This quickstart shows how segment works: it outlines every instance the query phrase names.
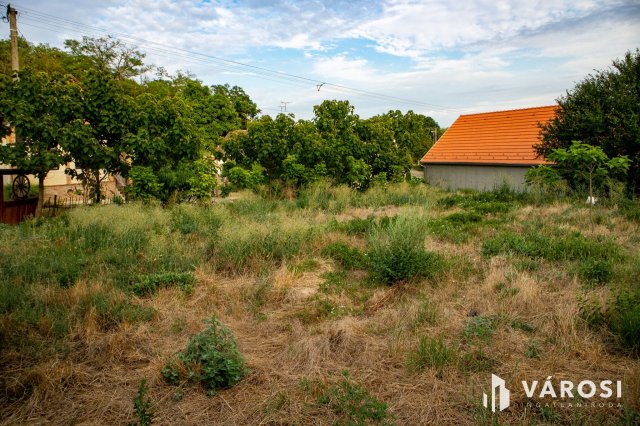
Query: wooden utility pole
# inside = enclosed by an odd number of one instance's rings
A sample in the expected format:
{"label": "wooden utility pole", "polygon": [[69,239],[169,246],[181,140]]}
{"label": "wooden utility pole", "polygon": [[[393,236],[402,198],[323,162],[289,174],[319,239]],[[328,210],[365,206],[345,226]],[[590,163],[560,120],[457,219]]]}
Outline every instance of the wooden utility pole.
{"label": "wooden utility pole", "polygon": [[15,9],[9,4],[7,7],[7,16],[9,21],[10,27],[10,38],[11,60],[12,71],[13,71],[16,78],[19,70],[18,42],[17,17],[17,10]]}

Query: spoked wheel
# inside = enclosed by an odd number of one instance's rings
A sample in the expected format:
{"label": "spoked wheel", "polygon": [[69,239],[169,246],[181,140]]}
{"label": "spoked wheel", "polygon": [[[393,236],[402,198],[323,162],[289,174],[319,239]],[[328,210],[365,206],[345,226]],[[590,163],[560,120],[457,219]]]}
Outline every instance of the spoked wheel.
{"label": "spoked wheel", "polygon": [[26,175],[19,175],[14,178],[12,186],[13,196],[16,199],[24,199],[28,197],[30,190],[30,181]]}

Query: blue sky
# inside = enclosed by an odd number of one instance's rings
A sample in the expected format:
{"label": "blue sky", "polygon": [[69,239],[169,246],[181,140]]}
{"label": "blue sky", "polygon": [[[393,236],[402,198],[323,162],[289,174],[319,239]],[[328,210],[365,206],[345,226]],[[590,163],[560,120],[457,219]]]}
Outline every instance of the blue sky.
{"label": "blue sky", "polygon": [[[108,33],[119,35],[147,53],[147,61],[166,68],[169,72],[190,71],[207,84],[231,83],[243,87],[266,114],[277,114],[283,101],[289,102],[286,109],[300,118],[312,118],[312,106],[326,99],[350,99],[359,115],[367,117],[393,109],[412,110],[434,117],[442,126],[448,126],[459,114],[553,104],[555,99],[595,69],[603,69],[627,51],[640,47],[640,1],[543,0],[507,1],[422,1],[400,0],[374,1],[300,1],[240,0],[214,1],[132,0],[109,1],[79,0],[55,1],[21,0],[12,2],[20,13],[18,21],[20,32],[32,42],[44,42],[61,47],[64,39]],[[301,76],[313,81],[290,78],[215,60],[209,56],[227,59],[279,72]],[[318,90],[314,81],[329,83]],[[338,86],[358,89],[368,93],[356,92]]]}

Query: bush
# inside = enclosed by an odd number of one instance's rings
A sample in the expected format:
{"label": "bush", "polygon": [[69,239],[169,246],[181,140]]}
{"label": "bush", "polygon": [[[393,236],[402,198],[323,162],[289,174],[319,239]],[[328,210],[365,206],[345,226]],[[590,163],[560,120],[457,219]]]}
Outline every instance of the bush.
{"label": "bush", "polygon": [[611,281],[613,274],[613,263],[609,260],[594,258],[590,258],[578,264],[577,272],[579,277],[586,284],[598,285],[605,284]]}
{"label": "bush", "polygon": [[367,258],[368,269],[373,279],[377,281],[392,284],[420,277],[434,278],[444,269],[444,262],[440,255],[426,251],[424,245],[425,228],[422,222],[416,219],[399,218],[386,228],[376,227],[368,234],[368,250],[366,254]]}
{"label": "bush", "polygon": [[206,389],[209,394],[213,394],[218,389],[228,388],[238,383],[248,372],[244,364],[244,359],[238,350],[236,341],[230,330],[219,322],[215,316],[207,322],[211,324],[207,329],[191,337],[185,350],[179,353],[167,362],[162,370],[162,375],[168,383],[176,385],[183,381],[198,382]]}

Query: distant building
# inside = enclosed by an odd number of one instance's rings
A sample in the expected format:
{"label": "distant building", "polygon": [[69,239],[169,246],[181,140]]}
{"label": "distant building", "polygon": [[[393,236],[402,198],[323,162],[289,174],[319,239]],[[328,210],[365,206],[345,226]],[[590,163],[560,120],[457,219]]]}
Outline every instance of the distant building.
{"label": "distant building", "polygon": [[528,169],[532,166],[549,163],[543,158],[538,158],[533,147],[540,142],[540,123],[545,123],[555,116],[556,105],[540,107],[465,115],[461,115],[423,157],[421,161],[424,171],[424,180],[432,185],[452,189],[466,189],[491,190],[505,183],[517,190],[524,190],[524,177]]}

